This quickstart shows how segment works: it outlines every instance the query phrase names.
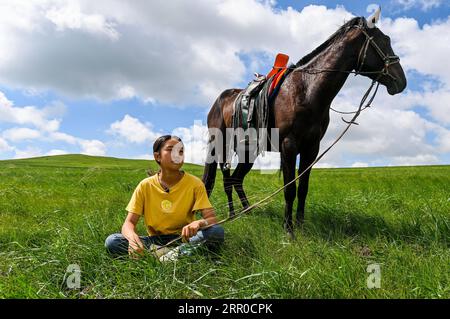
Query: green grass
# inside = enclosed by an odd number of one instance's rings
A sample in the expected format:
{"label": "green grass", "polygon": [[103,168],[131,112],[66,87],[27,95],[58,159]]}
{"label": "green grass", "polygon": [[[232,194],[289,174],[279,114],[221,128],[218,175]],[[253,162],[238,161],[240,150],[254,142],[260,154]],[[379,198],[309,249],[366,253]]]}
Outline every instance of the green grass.
{"label": "green grass", "polygon": [[[306,212],[306,221],[302,230],[296,230],[297,239],[289,243],[282,228],[284,201],[282,193],[249,215],[225,225],[226,243],[218,255],[201,255],[172,264],[160,264],[149,256],[140,260],[112,259],[105,253],[104,240],[111,233],[119,232],[126,213],[125,208],[135,187],[146,175],[147,169],[155,170],[157,166],[153,161],[132,160],[76,155],[64,155],[21,160],[0,161],[0,298],[450,298],[450,166],[340,169],[316,169],[312,172]],[[277,174],[268,175],[253,171],[246,178],[244,186],[252,204],[283,185]],[[219,171],[212,200],[220,219],[227,216],[227,206]],[[68,289],[65,283],[66,270],[69,264],[78,264],[81,269],[81,289]],[[381,266],[381,289],[368,289],[366,283],[368,277],[367,266],[374,263]],[[183,169],[201,178],[202,166],[184,164]],[[234,193],[236,208],[240,206]],[[139,232],[145,234],[142,223]]]}

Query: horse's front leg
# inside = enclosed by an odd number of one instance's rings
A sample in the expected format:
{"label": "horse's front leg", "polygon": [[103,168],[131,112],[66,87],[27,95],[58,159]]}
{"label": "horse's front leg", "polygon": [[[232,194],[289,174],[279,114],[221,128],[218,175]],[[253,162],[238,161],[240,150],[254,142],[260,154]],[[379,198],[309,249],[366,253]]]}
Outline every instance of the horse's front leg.
{"label": "horse's front leg", "polygon": [[312,142],[310,143],[306,143],[309,147],[300,151],[300,164],[298,172],[299,176],[303,172],[305,173],[300,177],[299,182],[299,186],[297,192],[298,202],[296,218],[296,225],[301,226],[304,221],[305,207],[306,199],[308,191],[309,184],[309,180],[311,169],[306,170],[314,161],[316,159],[319,149],[319,142]]}
{"label": "horse's front leg", "polygon": [[245,192],[243,188],[243,181],[248,172],[250,171],[253,165],[253,163],[239,163],[233,173],[231,177],[232,182],[237,193],[241,201],[243,208],[246,209],[250,205],[246,196]]}
{"label": "horse's front leg", "polygon": [[[295,178],[295,167],[297,154],[296,147],[294,141],[288,138],[285,138],[282,143],[281,148],[281,157],[283,174],[284,184],[285,186],[287,184]],[[292,213],[293,203],[295,199],[296,193],[296,183],[294,182],[284,188],[285,206],[285,212],[284,227],[288,234],[291,239],[295,238],[294,236],[292,218]]]}

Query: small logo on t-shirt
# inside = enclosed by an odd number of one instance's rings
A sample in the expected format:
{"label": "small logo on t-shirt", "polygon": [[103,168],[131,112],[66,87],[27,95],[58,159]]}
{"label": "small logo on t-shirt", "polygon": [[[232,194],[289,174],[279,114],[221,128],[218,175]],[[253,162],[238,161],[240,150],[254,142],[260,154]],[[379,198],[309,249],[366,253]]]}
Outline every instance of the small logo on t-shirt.
{"label": "small logo on t-shirt", "polygon": [[164,212],[170,212],[172,207],[172,202],[168,200],[165,200],[161,201],[161,207]]}

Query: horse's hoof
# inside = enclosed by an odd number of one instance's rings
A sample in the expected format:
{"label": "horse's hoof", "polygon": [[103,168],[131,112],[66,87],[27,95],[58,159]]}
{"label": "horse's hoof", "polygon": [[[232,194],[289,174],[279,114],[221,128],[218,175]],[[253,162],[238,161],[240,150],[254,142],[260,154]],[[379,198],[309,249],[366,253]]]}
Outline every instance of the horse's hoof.
{"label": "horse's hoof", "polygon": [[290,231],[289,231],[286,233],[288,241],[295,241],[296,239],[294,232]]}
{"label": "horse's hoof", "polygon": [[286,232],[286,235],[288,240],[291,241],[295,240],[294,230],[293,229],[292,225],[288,225],[286,224],[285,223],[284,228]]}
{"label": "horse's hoof", "polygon": [[304,219],[299,219],[301,220],[296,220],[295,224],[296,228],[303,229],[304,225]]}

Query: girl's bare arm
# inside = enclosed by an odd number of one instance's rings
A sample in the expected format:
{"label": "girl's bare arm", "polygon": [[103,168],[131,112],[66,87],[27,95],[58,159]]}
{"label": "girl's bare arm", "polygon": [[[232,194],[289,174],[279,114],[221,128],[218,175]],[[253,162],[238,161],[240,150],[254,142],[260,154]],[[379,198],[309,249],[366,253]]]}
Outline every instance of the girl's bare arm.
{"label": "girl's bare arm", "polygon": [[199,220],[194,221],[188,225],[186,225],[182,230],[182,232],[181,237],[182,235],[184,241],[188,241],[189,238],[196,235],[199,229],[208,225],[214,224],[218,222],[217,221],[215,213],[214,208],[206,208],[208,209],[203,209],[201,210],[202,216],[203,218]]}
{"label": "girl's bare arm", "polygon": [[128,213],[128,214],[124,223],[122,227],[122,235],[127,239],[129,243],[129,247],[133,250],[137,252],[142,252],[145,248],[137,233],[136,232],[136,226],[139,220],[140,217],[141,216],[133,213]]}

